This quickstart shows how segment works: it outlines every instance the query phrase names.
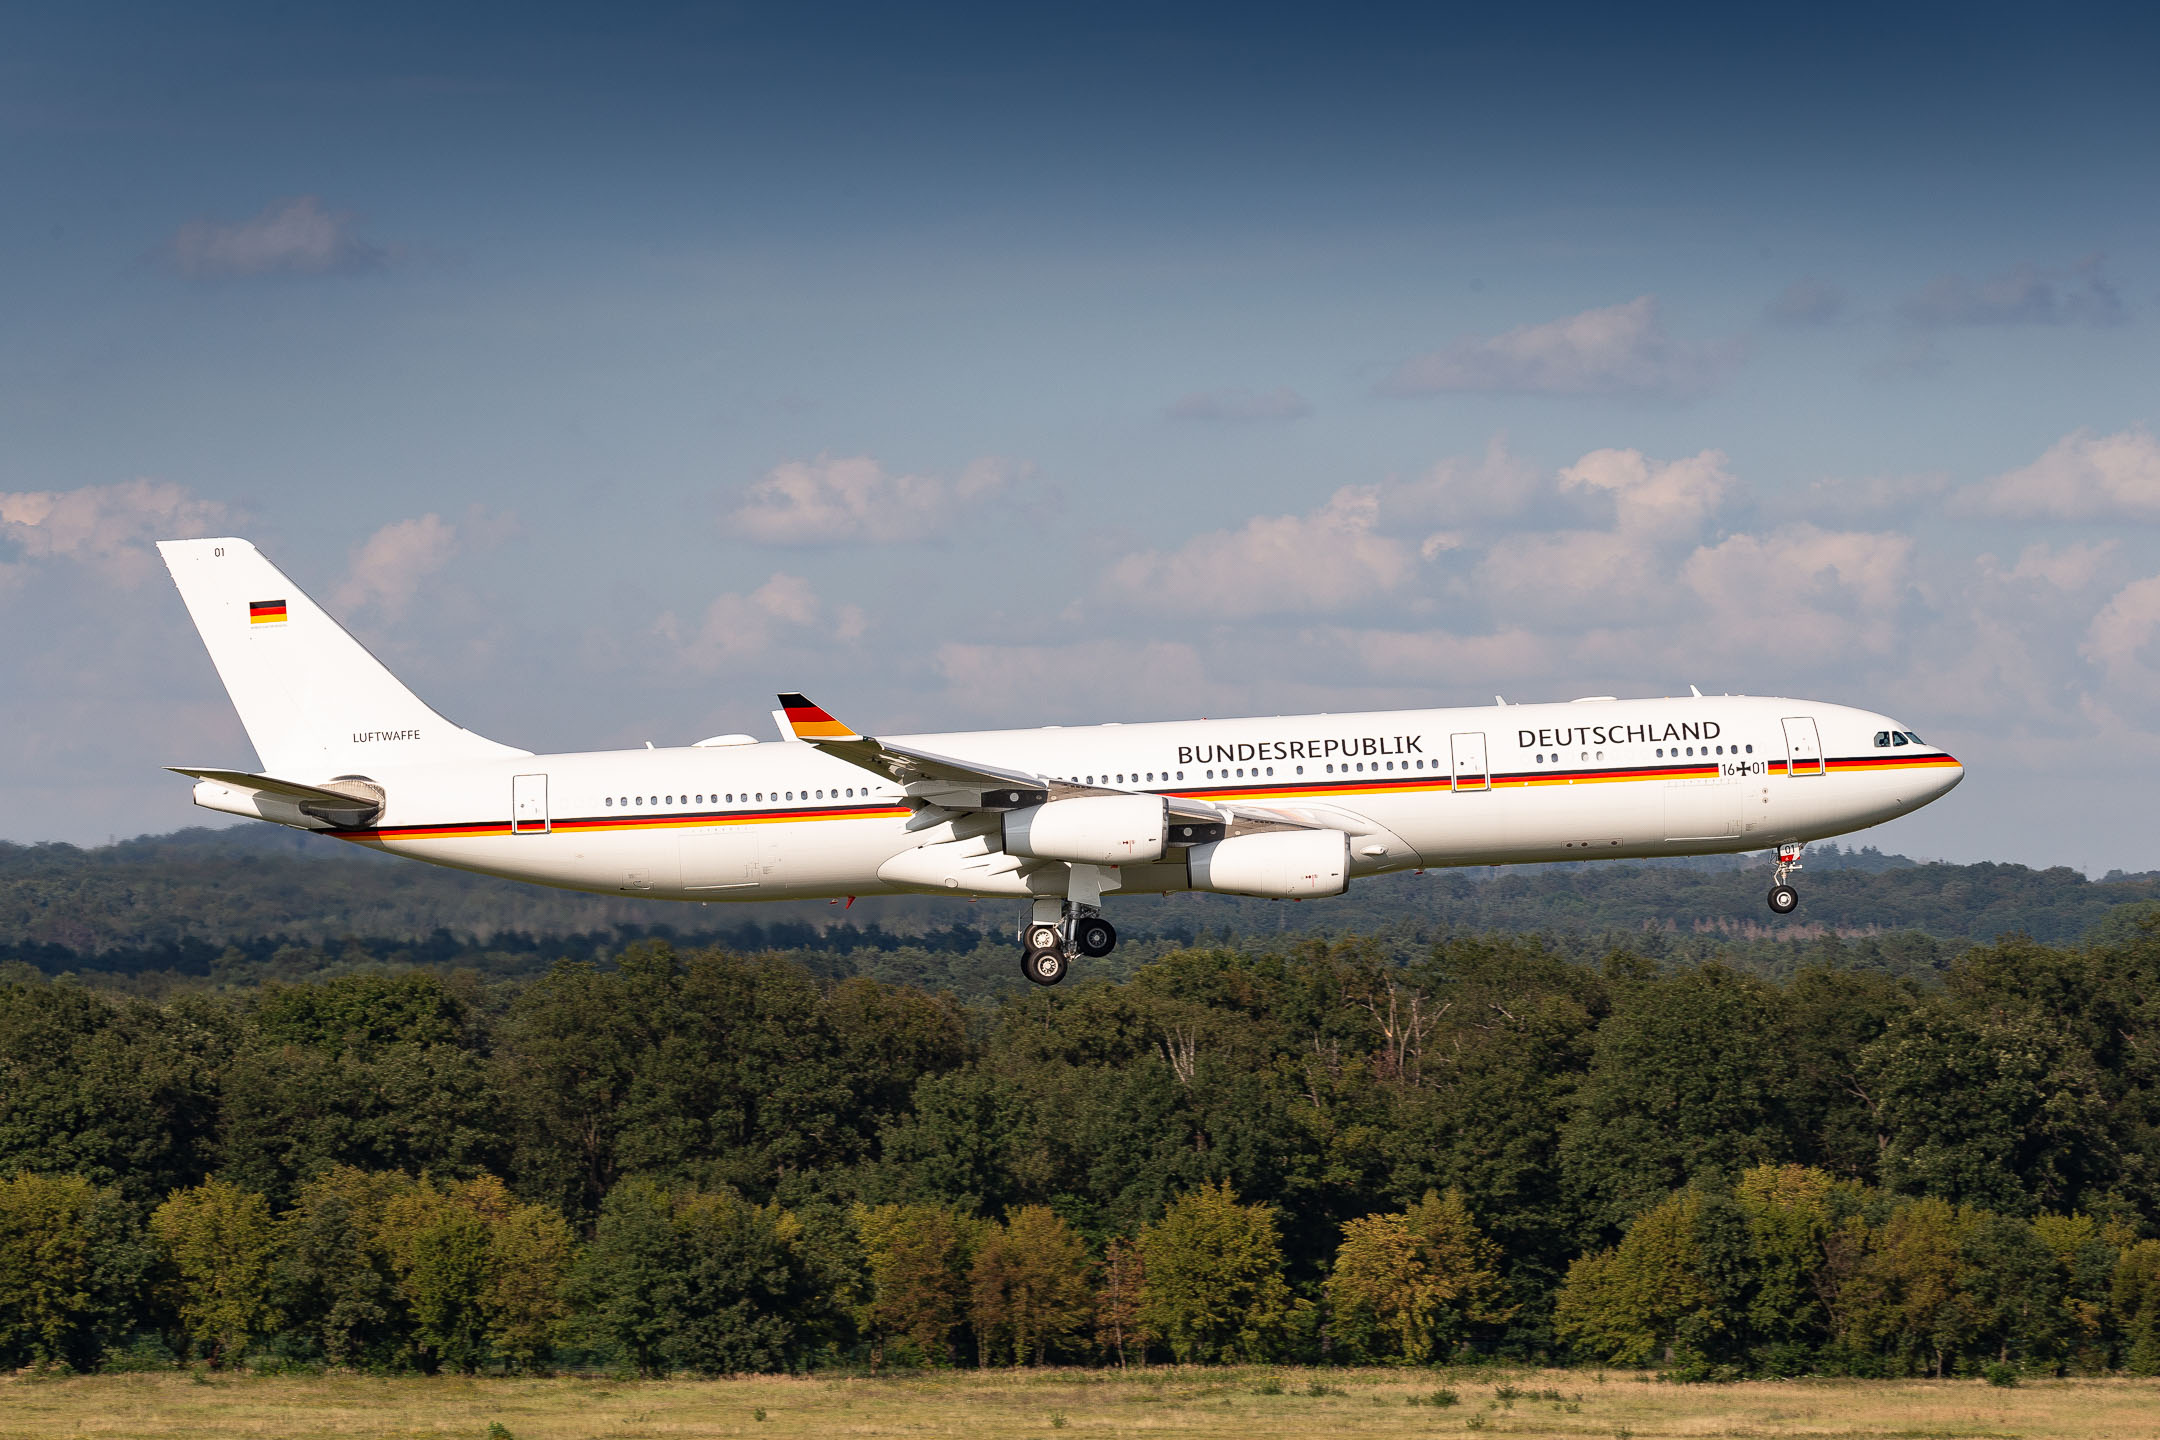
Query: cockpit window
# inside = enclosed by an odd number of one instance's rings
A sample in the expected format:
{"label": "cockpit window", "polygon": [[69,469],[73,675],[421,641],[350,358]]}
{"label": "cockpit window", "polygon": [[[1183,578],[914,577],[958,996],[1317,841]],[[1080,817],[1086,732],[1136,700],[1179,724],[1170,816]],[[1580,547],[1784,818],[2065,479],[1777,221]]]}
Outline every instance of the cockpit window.
{"label": "cockpit window", "polygon": [[1906,733],[1901,732],[1892,732],[1892,745],[1897,746],[1908,746],[1911,742]]}
{"label": "cockpit window", "polygon": [[1876,748],[1887,748],[1891,743],[1889,731],[1875,732],[1873,741]]}
{"label": "cockpit window", "polygon": [[1906,739],[1915,745],[1925,745],[1925,742],[1914,732],[1903,732]]}

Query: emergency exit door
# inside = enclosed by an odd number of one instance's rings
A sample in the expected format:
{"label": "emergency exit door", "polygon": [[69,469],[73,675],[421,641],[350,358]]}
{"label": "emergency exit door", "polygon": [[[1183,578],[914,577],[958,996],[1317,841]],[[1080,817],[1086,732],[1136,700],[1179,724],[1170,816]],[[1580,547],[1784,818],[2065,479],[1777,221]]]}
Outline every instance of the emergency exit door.
{"label": "emergency exit door", "polygon": [[1489,788],[1485,738],[1483,732],[1466,732],[1451,735],[1452,787],[1455,791],[1482,791]]}
{"label": "emergency exit door", "polygon": [[1788,746],[1788,774],[1793,777],[1818,776],[1824,774],[1824,760],[1816,722],[1810,717],[1786,717],[1782,722]]}
{"label": "emergency exit door", "polygon": [[547,774],[528,774],[513,776],[513,834],[547,833],[549,829]]}

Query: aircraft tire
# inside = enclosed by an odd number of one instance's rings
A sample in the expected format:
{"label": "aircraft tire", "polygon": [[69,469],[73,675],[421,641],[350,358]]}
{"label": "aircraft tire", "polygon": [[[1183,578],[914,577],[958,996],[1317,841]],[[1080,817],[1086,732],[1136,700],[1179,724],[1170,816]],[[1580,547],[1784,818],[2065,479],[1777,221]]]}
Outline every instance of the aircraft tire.
{"label": "aircraft tire", "polygon": [[1799,900],[1798,892],[1789,885],[1779,884],[1772,887],[1768,895],[1767,903],[1772,911],[1779,915],[1790,915],[1797,907]]}
{"label": "aircraft tire", "polygon": [[1024,946],[1031,951],[1050,951],[1063,950],[1063,936],[1059,926],[1048,923],[1029,925],[1024,937]]}
{"label": "aircraft tire", "polygon": [[1100,958],[1109,954],[1115,949],[1118,937],[1114,927],[1106,920],[1097,917],[1081,921],[1075,930],[1075,941],[1082,953],[1092,958]]}
{"label": "aircraft tire", "polygon": [[1031,949],[1024,954],[1022,968],[1024,976],[1032,983],[1043,986],[1054,986],[1064,978],[1068,968],[1068,963],[1061,949]]}

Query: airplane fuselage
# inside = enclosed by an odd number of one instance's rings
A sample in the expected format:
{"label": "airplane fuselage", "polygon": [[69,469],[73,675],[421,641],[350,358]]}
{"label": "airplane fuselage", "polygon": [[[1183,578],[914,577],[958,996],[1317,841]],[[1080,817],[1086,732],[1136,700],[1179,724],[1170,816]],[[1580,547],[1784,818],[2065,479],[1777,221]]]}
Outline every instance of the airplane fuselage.
{"label": "airplane fuselage", "polygon": [[[1904,815],[1945,793],[1963,778],[1959,762],[1882,715],[1836,704],[1761,697],[1691,697],[1029,729],[898,737],[897,744],[1104,789],[1259,806],[1349,834],[1352,878],[1412,868],[1753,851],[1848,833]],[[383,758],[366,772],[387,798],[370,825],[331,833],[412,859],[561,887],[693,901],[741,901],[915,892],[1027,896],[1021,875],[895,861],[942,838],[896,784],[798,740],[399,764],[396,731],[369,743]],[[1106,870],[1106,893],[1156,893],[1195,889],[1183,850]],[[264,803],[203,781],[196,798],[214,808],[268,815]]]}

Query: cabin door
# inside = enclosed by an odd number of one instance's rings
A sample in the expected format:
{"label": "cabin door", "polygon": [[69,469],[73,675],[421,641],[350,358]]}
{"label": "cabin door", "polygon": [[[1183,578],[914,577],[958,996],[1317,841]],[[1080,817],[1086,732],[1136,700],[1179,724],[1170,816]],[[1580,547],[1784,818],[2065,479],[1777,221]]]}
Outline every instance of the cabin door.
{"label": "cabin door", "polygon": [[1810,717],[1786,717],[1782,722],[1788,745],[1788,775],[1793,777],[1818,776],[1824,774],[1824,759],[1815,721]]}
{"label": "cabin door", "polygon": [[512,784],[513,834],[534,834],[547,833],[550,827],[547,790],[548,778],[545,774],[514,775]]}
{"label": "cabin door", "polygon": [[1485,737],[1482,732],[1467,732],[1450,735],[1452,768],[1451,783],[1455,791],[1483,791],[1489,789],[1489,776],[1487,763]]}

